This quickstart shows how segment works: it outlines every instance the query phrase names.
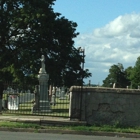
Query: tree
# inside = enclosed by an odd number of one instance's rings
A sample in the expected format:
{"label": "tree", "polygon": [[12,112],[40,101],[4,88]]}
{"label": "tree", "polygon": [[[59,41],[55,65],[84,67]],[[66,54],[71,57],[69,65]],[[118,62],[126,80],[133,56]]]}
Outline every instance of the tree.
{"label": "tree", "polygon": [[103,80],[103,86],[106,87],[113,87],[114,82],[116,85],[116,87],[122,88],[126,88],[126,85],[127,87],[130,83],[126,76],[126,72],[125,72],[122,64],[120,63],[116,64],[118,65],[112,65],[110,69],[109,70],[109,75],[105,78],[107,79]]}
{"label": "tree", "polygon": [[129,67],[125,69],[126,76],[129,81],[129,85],[127,85],[131,87],[129,88],[132,88],[132,80],[133,68],[134,67],[130,66]]}
{"label": "tree", "polygon": [[[70,21],[64,17],[59,13],[54,13],[52,6],[56,0],[38,0],[40,1],[34,0],[0,0],[0,9],[1,19],[0,26],[2,27],[0,30],[1,35],[0,42],[0,60],[1,64],[0,69],[0,76],[5,80],[9,80],[21,82],[26,81],[33,80],[32,84],[33,83],[37,82],[37,76],[40,66],[40,60],[41,54],[44,54],[46,58],[46,70],[49,74],[52,83],[56,85],[57,84],[61,85],[62,84],[68,85],[73,82],[78,80],[80,76],[81,69],[80,65],[82,61],[82,56],[78,52],[78,50],[74,48],[74,39],[79,33],[76,32],[77,23]],[[84,78],[90,77],[91,75],[88,70],[84,70]],[[40,51],[42,48],[42,52]]]}
{"label": "tree", "polygon": [[134,68],[129,68],[129,79],[131,80],[132,88],[133,88],[137,89],[138,87],[139,85],[140,87],[140,57],[138,57],[136,62]]}

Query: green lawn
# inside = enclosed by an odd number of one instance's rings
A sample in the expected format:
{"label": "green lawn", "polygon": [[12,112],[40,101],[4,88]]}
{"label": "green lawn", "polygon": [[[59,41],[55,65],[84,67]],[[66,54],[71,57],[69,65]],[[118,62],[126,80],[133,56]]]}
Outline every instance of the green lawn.
{"label": "green lawn", "polygon": [[19,109],[17,110],[5,110],[4,113],[7,114],[5,113],[12,114],[21,114],[19,115],[23,114],[27,114],[32,115],[30,114],[39,115],[44,115],[53,116],[57,116],[68,117],[69,115],[69,102],[68,98],[67,98],[63,100],[58,99],[60,98],[56,98],[56,104],[54,105],[50,105],[50,108],[51,112],[45,113],[38,113],[40,112],[36,113],[32,113],[31,110],[33,106],[32,100],[31,102],[27,102],[25,103],[19,104]]}

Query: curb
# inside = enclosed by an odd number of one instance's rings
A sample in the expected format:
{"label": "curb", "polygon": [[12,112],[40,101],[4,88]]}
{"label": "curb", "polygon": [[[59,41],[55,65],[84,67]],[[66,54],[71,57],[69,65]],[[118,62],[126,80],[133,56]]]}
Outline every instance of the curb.
{"label": "curb", "polygon": [[0,121],[7,121],[14,122],[29,123],[33,123],[41,125],[48,125],[59,126],[68,125],[66,126],[70,125],[75,126],[80,126],[78,125],[83,126],[87,125],[87,123],[83,121],[68,121],[64,120],[66,121],[62,120],[58,120],[48,119],[50,120],[42,119],[29,119],[17,118],[13,119],[15,118],[1,119],[0,117]]}
{"label": "curb", "polygon": [[118,137],[133,138],[140,138],[140,134],[130,133],[124,133],[108,132],[95,132],[97,131],[93,132],[80,131],[70,130],[57,130],[53,129],[55,130],[45,129],[39,129],[23,128],[12,128],[0,127],[0,131],[4,131],[19,132],[27,132],[42,133],[47,133],[62,134],[68,134],[83,135],[90,135],[99,136],[103,136]]}

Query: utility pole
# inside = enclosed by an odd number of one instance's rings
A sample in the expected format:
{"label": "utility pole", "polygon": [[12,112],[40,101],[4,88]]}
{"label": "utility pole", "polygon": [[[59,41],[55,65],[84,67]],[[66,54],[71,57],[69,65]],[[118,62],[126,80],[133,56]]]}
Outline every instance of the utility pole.
{"label": "utility pole", "polygon": [[81,79],[81,91],[80,104],[80,120],[84,119],[83,118],[82,113],[84,112],[85,108],[84,109],[82,105],[83,103],[83,96],[84,98],[83,93],[83,82],[84,74],[83,76],[84,72],[83,74],[84,70],[84,65],[85,59],[84,61],[85,55],[85,49],[82,49],[80,46],[78,49],[79,53],[83,54],[82,55],[82,63],[81,70],[82,68]]}

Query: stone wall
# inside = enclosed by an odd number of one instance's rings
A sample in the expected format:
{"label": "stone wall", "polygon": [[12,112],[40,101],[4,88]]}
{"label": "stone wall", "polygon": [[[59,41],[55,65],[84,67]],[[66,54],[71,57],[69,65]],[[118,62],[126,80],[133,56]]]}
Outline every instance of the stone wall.
{"label": "stone wall", "polygon": [[96,124],[107,124],[111,125],[116,124],[127,126],[140,126],[140,90],[125,89],[115,88],[116,89],[111,88],[87,87],[83,87],[83,89],[81,89],[81,87],[72,86],[70,90],[71,91],[70,96],[70,110],[69,114],[71,119],[79,119],[86,122],[91,125]]}

